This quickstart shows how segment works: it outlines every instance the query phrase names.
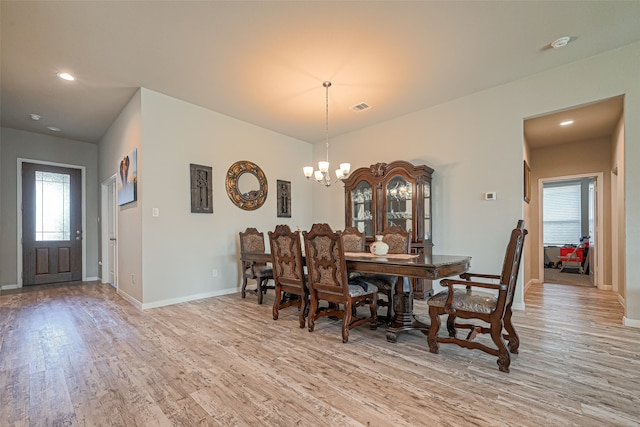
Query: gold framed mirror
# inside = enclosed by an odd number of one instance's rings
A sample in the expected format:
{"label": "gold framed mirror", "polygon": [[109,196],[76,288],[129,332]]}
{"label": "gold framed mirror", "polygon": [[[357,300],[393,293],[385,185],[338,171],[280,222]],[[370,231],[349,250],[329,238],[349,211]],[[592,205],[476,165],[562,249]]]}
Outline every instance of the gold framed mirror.
{"label": "gold framed mirror", "polygon": [[264,173],[260,167],[254,163],[249,161],[239,161],[230,166],[227,172],[225,181],[227,194],[231,201],[238,207],[245,210],[255,210],[262,206],[266,200],[268,189],[266,177]]}

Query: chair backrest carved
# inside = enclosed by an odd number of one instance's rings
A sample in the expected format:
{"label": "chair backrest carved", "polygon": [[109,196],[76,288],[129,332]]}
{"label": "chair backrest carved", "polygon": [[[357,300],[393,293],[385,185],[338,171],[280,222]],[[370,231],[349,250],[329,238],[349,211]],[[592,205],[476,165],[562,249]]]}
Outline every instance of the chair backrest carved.
{"label": "chair backrest carved", "polygon": [[309,232],[303,231],[306,253],[306,259],[309,287],[312,293],[316,292],[319,299],[334,301],[341,299],[346,300],[348,296],[348,283],[346,263],[341,235],[341,233],[333,231],[327,223],[314,224]]}
{"label": "chair backrest carved", "polygon": [[356,228],[352,226],[347,226],[344,230],[341,235],[343,244],[344,252],[364,252],[365,248],[365,238],[364,233],[361,232]]}
{"label": "chair backrest carved", "polygon": [[389,249],[388,253],[393,254],[406,254],[410,252],[410,240],[411,232],[405,232],[401,227],[396,225],[392,225],[384,229],[382,233],[383,238],[382,240],[389,245]]}
{"label": "chair backrest carved", "polygon": [[288,225],[277,225],[274,231],[268,233],[272,260],[274,280],[278,283],[291,285],[300,287],[304,289],[304,266],[300,238],[298,231],[292,231]]}
{"label": "chair backrest carved", "polygon": [[512,304],[514,294],[517,281],[525,237],[529,233],[524,227],[525,223],[524,220],[519,220],[516,227],[512,230],[509,243],[506,249],[504,261],[501,275],[500,284],[502,285],[496,310],[503,311]]}
{"label": "chair backrest carved", "polygon": [[[243,232],[239,232],[240,240],[240,247],[241,253],[249,252],[264,253],[265,249],[264,233],[260,232],[255,228],[249,227]],[[243,270],[259,265],[264,265],[264,263],[257,263],[253,264],[250,262],[244,262]]]}

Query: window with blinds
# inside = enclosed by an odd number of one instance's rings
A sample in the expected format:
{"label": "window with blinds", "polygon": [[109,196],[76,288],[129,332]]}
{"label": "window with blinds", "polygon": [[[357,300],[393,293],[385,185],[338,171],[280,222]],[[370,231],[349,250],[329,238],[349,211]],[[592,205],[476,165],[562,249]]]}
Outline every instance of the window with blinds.
{"label": "window with blinds", "polygon": [[543,193],[543,209],[544,245],[553,245],[578,244],[581,236],[581,186],[580,182],[573,182],[569,183],[555,184],[549,186],[545,185]]}

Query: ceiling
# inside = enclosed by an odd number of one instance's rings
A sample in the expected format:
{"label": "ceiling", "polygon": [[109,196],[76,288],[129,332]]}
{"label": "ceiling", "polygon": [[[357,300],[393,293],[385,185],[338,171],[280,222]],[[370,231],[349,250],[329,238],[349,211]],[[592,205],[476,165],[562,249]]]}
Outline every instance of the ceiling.
{"label": "ceiling", "polygon": [[[524,125],[524,135],[530,148],[534,149],[553,145],[604,138],[612,135],[623,113],[624,95],[564,110],[525,120]],[[563,126],[559,124],[566,121],[573,121],[570,125]]]}
{"label": "ceiling", "polygon": [[[1,1],[1,27],[1,126],[96,143],[140,86],[310,143],[323,140],[325,133],[325,80],[330,80],[330,135],[336,136],[587,57],[640,40],[640,1],[409,1],[360,1],[340,2],[318,1],[131,1]],[[551,50],[549,43],[565,34],[573,40],[564,48]],[[78,79],[71,83],[55,77],[58,71],[72,72]],[[349,108],[364,102],[371,107],[358,113]],[[42,116],[38,122],[30,119],[31,112]],[[62,131],[53,133],[47,126],[56,126]]]}

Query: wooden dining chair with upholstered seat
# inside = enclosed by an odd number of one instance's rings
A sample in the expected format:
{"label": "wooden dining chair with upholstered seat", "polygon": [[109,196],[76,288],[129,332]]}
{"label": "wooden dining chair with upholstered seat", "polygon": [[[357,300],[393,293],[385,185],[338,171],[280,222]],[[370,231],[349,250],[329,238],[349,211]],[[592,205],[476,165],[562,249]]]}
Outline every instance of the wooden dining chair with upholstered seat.
{"label": "wooden dining chair with upholstered seat", "polygon": [[[268,286],[268,281],[273,279],[273,273],[272,268],[265,263],[242,261],[242,278],[241,295],[244,300],[246,296],[248,280],[256,280],[256,287],[255,291],[249,290],[250,292],[254,292],[258,297],[258,303],[262,304],[263,300],[263,296],[267,291],[267,289],[274,289],[274,286]],[[265,247],[264,234],[255,228],[250,227],[243,232],[239,232],[240,240],[240,246],[241,254],[246,252],[265,253]]]}
{"label": "wooden dining chair with upholstered seat", "polygon": [[[277,225],[274,231],[268,233],[272,260],[275,289],[275,300],[273,306],[273,319],[278,320],[280,310],[290,306],[298,306],[300,328],[304,328],[309,306],[309,292],[304,269],[305,265],[301,245],[300,234],[296,231],[291,231],[288,225]],[[290,295],[296,295],[298,298],[291,298]]]}
{"label": "wooden dining chair with upholstered seat", "polygon": [[[411,286],[408,278],[402,278],[398,276],[379,274],[364,274],[362,279],[377,286],[380,293],[386,295],[386,300],[382,299],[378,299],[378,306],[387,307],[387,314],[385,320],[387,324],[391,323],[393,319],[393,297],[395,290],[396,284],[398,280],[403,280],[407,282],[407,286]],[[385,229],[381,234],[383,236],[382,241],[386,243],[389,247],[388,254],[408,254],[410,251],[410,232],[405,232],[400,226],[394,225]]]}
{"label": "wooden dining chair with upholstered seat", "polygon": [[[511,320],[512,314],[511,307],[516,286],[525,237],[528,232],[524,227],[524,220],[519,220],[516,228],[512,230],[510,239],[506,251],[501,275],[465,273],[459,276],[463,280],[443,279],[440,284],[449,288],[428,299],[429,313],[431,321],[431,326],[428,337],[429,352],[438,353],[440,343],[453,343],[468,349],[477,349],[498,357],[497,363],[500,371],[509,372],[510,353],[518,353],[519,339]],[[441,315],[448,315],[447,322],[448,337],[438,336]],[[477,334],[490,334],[495,348],[474,340]],[[457,318],[468,319],[475,319],[489,325],[489,327],[478,325],[474,323],[456,323]],[[457,338],[458,328],[470,330],[465,338]],[[475,288],[489,289],[495,292],[476,291]],[[465,288],[453,287],[464,284]],[[508,352],[504,339],[508,341]],[[483,281],[471,281],[475,278]]]}
{"label": "wooden dining chair with upholstered seat", "polygon": [[[349,331],[356,326],[369,322],[371,329],[377,329],[377,287],[373,285],[359,282],[357,278],[350,281],[348,277],[341,233],[333,231],[328,224],[314,224],[309,232],[303,231],[306,254],[306,259],[310,297],[310,309],[308,319],[308,329],[312,333],[315,327],[315,321],[324,316],[336,316],[342,320],[342,337],[343,343],[348,343]],[[356,311],[358,307],[368,305],[371,313],[370,317],[358,317]],[[329,307],[320,307],[319,303],[322,299],[329,303]]]}
{"label": "wooden dining chair with upholstered seat", "polygon": [[[341,235],[343,244],[343,248],[345,253],[351,253],[364,252],[366,240],[365,235],[356,228],[352,226],[348,226],[342,231]],[[352,278],[363,275],[362,273],[348,271],[348,277]]]}
{"label": "wooden dining chair with upholstered seat", "polygon": [[352,226],[348,226],[342,231],[341,235],[343,243],[344,252],[365,252],[365,242],[366,240],[364,234],[356,228]]}

